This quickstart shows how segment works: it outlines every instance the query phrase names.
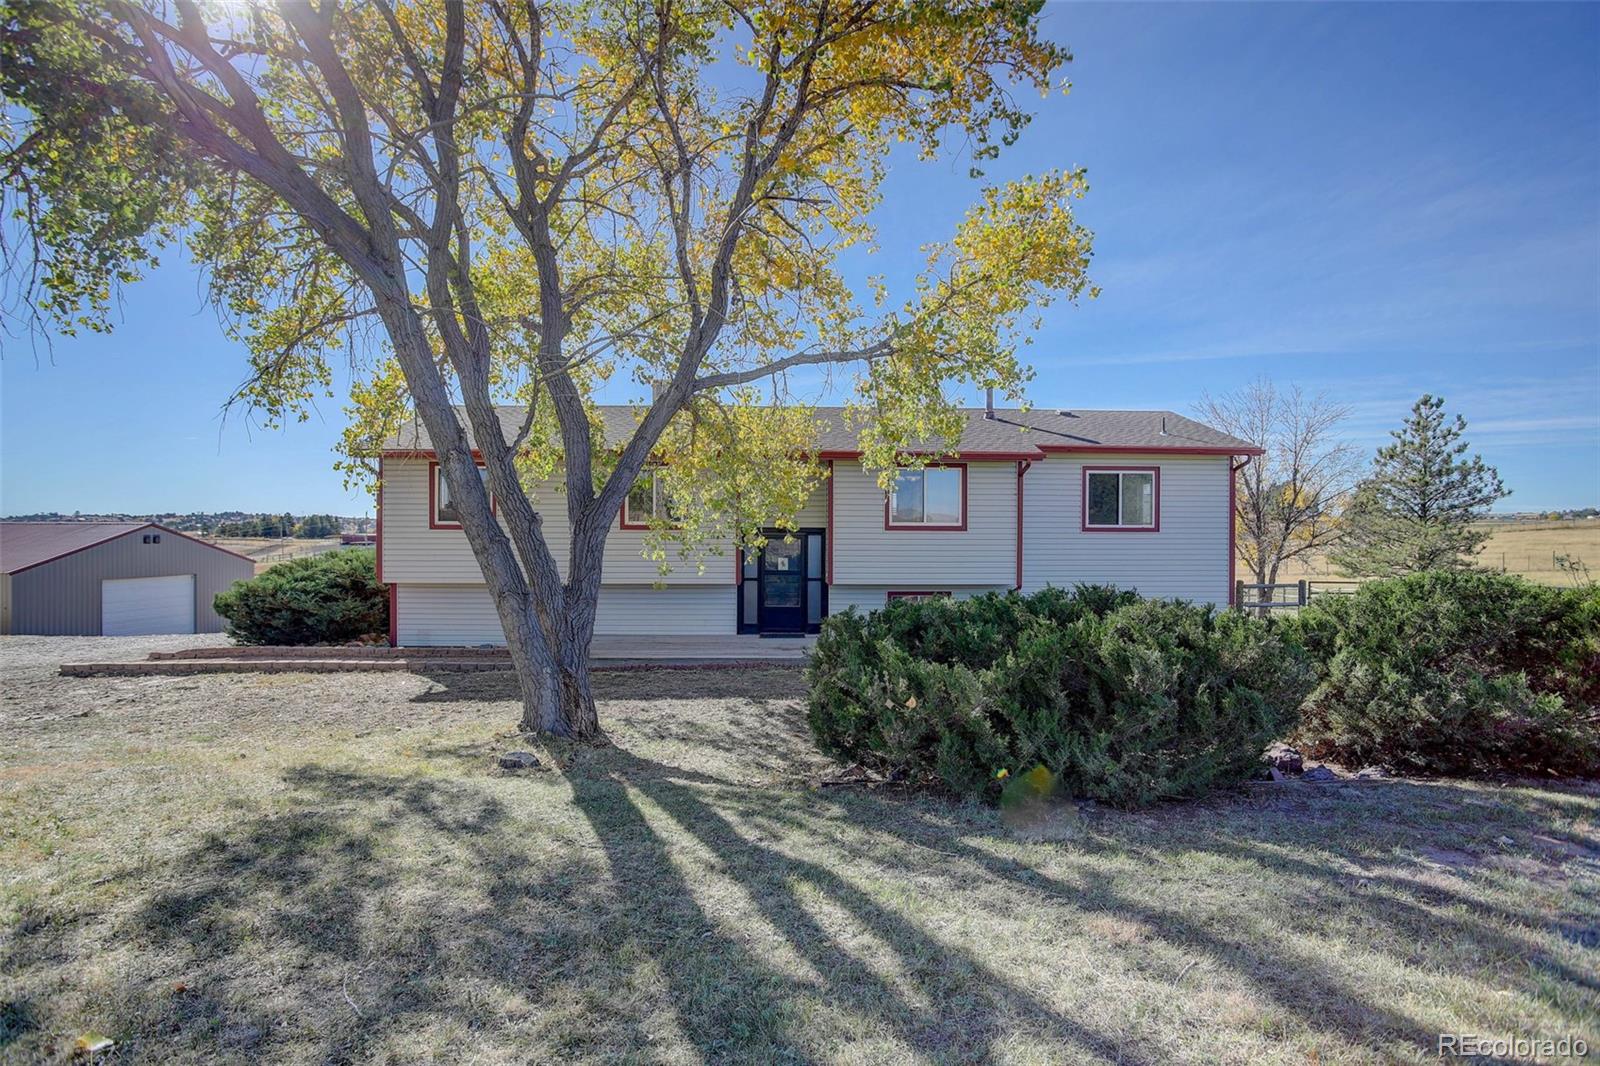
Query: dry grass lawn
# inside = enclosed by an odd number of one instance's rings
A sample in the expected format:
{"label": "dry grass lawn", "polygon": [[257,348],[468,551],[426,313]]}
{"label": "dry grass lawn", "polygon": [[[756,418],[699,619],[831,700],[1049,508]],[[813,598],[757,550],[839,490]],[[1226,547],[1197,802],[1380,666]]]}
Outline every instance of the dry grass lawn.
{"label": "dry grass lawn", "polygon": [[[1501,521],[1484,523],[1480,526],[1491,534],[1482,551],[1475,556],[1476,564],[1487,569],[1500,570],[1543,584],[1566,586],[1574,583],[1574,575],[1557,567],[1557,556],[1564,555],[1580,559],[1596,579],[1600,579],[1600,518],[1557,521]],[[1291,582],[1304,578],[1339,578],[1343,577],[1325,557],[1287,563],[1280,572],[1279,581]],[[1248,580],[1248,570],[1241,561],[1239,568],[1241,579]]]}
{"label": "dry grass lawn", "polygon": [[1031,839],[1006,830],[993,811],[849,786],[824,786],[799,713],[800,677],[790,670],[614,673],[600,683],[611,747],[563,753],[560,769],[516,774],[494,768],[516,710],[506,675],[298,675],[79,680],[53,676],[53,663],[83,653],[72,641],[0,640],[0,1061],[62,1061],[80,1033],[114,1038],[108,1062],[1122,1062],[1429,1062],[1439,1031],[1581,1037],[1600,1048],[1600,787],[1393,782],[1266,785],[1214,801],[1134,814],[1094,810]]}

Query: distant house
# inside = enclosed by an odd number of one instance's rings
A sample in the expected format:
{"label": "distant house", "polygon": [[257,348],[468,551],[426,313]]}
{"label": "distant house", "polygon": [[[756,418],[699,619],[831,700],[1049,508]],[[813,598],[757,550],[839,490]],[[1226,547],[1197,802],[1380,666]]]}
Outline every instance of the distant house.
{"label": "distant house", "polygon": [[0,634],[69,635],[127,635],[222,632],[223,620],[211,607],[216,594],[254,575],[254,561],[153,522],[0,522]]}
{"label": "distant house", "polygon": [[[647,522],[664,507],[648,473],[635,485],[606,544],[596,627],[597,633],[782,634],[816,632],[824,616],[853,607],[869,611],[900,597],[954,596],[1090,582],[1133,588],[1148,596],[1226,604],[1233,597],[1235,469],[1261,451],[1249,443],[1169,411],[968,409],[961,439],[924,470],[907,470],[887,494],[861,462],[856,434],[839,408],[822,408],[820,454],[830,474],[797,516],[799,530],[791,540],[774,528],[764,552],[739,552],[729,543],[713,546],[722,557],[684,560],[663,579],[645,547]],[[387,442],[380,461],[378,579],[390,586],[392,642],[400,646],[496,643],[504,640],[497,614],[449,496],[426,431],[412,423]],[[566,564],[566,517],[560,480],[537,487],[546,538],[560,566]],[[600,410],[609,437],[621,441],[636,425],[635,410],[607,405]],[[499,413],[508,440],[516,433],[526,411],[507,407]]]}

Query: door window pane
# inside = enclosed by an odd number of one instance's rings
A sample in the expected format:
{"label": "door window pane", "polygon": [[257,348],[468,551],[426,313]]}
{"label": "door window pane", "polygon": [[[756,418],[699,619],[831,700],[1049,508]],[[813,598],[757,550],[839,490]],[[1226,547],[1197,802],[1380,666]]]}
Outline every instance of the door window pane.
{"label": "door window pane", "polygon": [[1125,526],[1149,526],[1154,525],[1153,474],[1129,472],[1122,474],[1121,493],[1121,524]]}
{"label": "door window pane", "polygon": [[764,589],[763,596],[765,606],[769,608],[792,608],[800,606],[802,578],[798,574],[776,573],[769,570],[763,581]]}
{"label": "door window pane", "polygon": [[823,536],[819,534],[807,534],[806,539],[806,575],[808,579],[822,579],[823,556]]}
{"label": "door window pane", "polygon": [[1087,515],[1088,524],[1110,526],[1118,525],[1119,481],[1118,475],[1114,473],[1089,473],[1088,478],[1088,492]]}
{"label": "door window pane", "polygon": [[802,544],[798,541],[787,543],[780,540],[768,541],[763,554],[766,573],[799,573]]}

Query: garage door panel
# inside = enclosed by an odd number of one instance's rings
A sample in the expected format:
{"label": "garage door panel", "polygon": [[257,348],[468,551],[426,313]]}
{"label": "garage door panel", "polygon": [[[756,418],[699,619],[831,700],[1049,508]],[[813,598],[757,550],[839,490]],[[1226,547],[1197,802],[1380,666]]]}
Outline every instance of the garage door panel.
{"label": "garage door panel", "polygon": [[189,633],[195,632],[195,574],[158,577],[103,580],[102,585],[101,633],[107,636],[120,636]]}

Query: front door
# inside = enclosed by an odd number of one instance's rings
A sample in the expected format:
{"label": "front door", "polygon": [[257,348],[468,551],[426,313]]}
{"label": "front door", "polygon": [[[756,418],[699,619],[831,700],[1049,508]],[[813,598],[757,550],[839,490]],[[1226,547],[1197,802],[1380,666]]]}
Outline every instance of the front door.
{"label": "front door", "polygon": [[804,633],[806,626],[805,595],[805,539],[801,538],[787,544],[781,539],[769,540],[762,552],[759,609],[759,628],[762,633]]}
{"label": "front door", "polygon": [[824,577],[824,530],[800,530],[788,541],[781,530],[768,530],[765,549],[745,556],[741,578],[739,631],[794,635],[817,631],[826,612],[826,587]]}

